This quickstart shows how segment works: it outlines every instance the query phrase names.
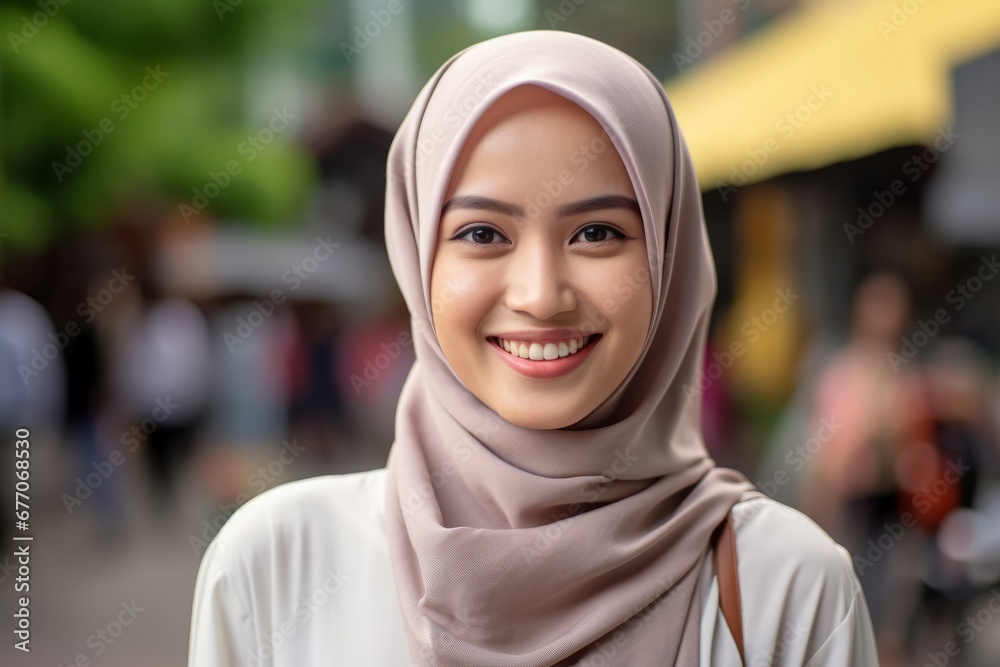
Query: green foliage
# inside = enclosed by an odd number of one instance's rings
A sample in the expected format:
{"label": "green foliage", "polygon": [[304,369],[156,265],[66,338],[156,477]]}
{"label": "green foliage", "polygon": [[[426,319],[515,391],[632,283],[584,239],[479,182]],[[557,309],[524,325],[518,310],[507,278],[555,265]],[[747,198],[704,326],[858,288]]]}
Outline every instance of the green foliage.
{"label": "green foliage", "polygon": [[0,231],[13,246],[37,249],[67,227],[104,225],[124,201],[139,197],[160,203],[165,212],[192,201],[196,192],[231,161],[238,161],[241,171],[209,201],[208,213],[216,217],[233,217],[264,224],[291,223],[298,217],[305,194],[315,181],[311,157],[295,142],[294,123],[280,130],[263,149],[240,153],[241,144],[267,126],[273,112],[250,103],[261,93],[254,78],[254,64],[296,48],[295,24],[301,24],[308,1],[282,2],[275,0],[148,0],[140,4],[123,0],[17,1],[0,6]]}

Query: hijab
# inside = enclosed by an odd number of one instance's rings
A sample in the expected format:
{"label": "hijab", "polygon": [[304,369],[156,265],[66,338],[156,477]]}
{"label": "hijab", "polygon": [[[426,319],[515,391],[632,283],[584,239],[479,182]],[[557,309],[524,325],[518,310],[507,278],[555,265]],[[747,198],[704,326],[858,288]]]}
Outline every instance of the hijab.
{"label": "hijab", "polygon": [[[388,158],[385,233],[391,267],[410,311],[415,360],[402,389],[387,466],[386,525],[389,554],[411,656],[418,666],[698,665],[701,609],[695,585],[713,533],[743,493],[754,488],[739,472],[717,467],[704,446],[696,391],[717,282],[691,159],[662,86],[652,73],[625,53],[591,38],[561,31],[539,30],[505,35],[470,46],[448,59],[422,88],[392,142]],[[430,277],[443,200],[457,157],[474,124],[494,100],[525,83],[540,86],[573,101],[600,122],[624,162],[641,208],[654,304],[650,330],[635,366],[602,404],[580,421],[562,429],[529,429],[506,421],[468,390],[445,359],[434,331]]]}

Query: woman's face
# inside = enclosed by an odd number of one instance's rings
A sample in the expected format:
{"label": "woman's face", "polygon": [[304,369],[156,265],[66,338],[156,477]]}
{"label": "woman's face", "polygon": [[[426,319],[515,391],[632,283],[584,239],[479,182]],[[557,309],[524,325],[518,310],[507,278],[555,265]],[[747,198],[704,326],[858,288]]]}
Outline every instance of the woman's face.
{"label": "woman's face", "polygon": [[638,359],[651,322],[652,298],[643,225],[634,190],[622,160],[601,125],[580,106],[537,86],[519,86],[503,96],[479,120],[461,151],[445,196],[431,276],[431,301],[437,336],[446,358],[467,388],[507,421],[527,428],[556,429],[576,423],[602,403],[618,386]]}

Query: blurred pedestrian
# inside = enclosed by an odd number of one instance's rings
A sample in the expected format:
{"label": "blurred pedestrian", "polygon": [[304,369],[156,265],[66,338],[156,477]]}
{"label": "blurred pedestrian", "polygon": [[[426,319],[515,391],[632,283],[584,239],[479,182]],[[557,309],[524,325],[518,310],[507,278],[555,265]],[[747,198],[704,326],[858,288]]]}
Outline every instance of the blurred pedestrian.
{"label": "blurred pedestrian", "polygon": [[[863,280],[853,297],[849,337],[845,345],[830,357],[819,372],[811,409],[811,433],[820,435],[818,448],[802,458],[806,465],[798,505],[856,557],[866,554],[870,539],[876,543],[888,524],[898,518],[898,490],[895,472],[896,456],[915,439],[925,441],[929,437],[926,405],[918,378],[909,367],[893,368],[887,355],[898,352],[899,341],[910,312],[910,295],[903,280],[895,274],[880,271]],[[858,571],[876,630],[881,629],[888,610],[890,560],[894,557],[891,551]]]}

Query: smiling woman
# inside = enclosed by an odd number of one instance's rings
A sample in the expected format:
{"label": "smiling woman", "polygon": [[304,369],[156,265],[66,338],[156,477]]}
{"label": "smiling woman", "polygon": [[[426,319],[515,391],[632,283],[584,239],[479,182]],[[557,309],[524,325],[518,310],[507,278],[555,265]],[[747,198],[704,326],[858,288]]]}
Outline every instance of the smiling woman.
{"label": "smiling woman", "polygon": [[410,312],[415,360],[397,405],[395,439],[385,469],[294,482],[261,494],[237,511],[206,551],[196,586],[189,665],[316,665],[404,667],[732,666],[837,667],[877,665],[871,622],[849,554],[806,517],[758,493],[741,473],[716,466],[703,445],[699,404],[684,393],[700,376],[716,281],[694,170],[670,104],[656,77],[631,57],[594,39],[556,31],[529,31],[496,38],[467,48],[444,63],[416,98],[389,149],[385,239],[391,265]]}
{"label": "smiling woman", "polygon": [[[542,188],[565,169],[568,157],[603,133],[603,128],[589,113],[567,99],[538,86],[526,85],[511,90],[492,104],[475,125],[456,162],[443,206],[433,263],[431,289],[434,325],[442,351],[465,386],[505,420],[531,429],[558,429],[576,423],[598,406],[634,366],[649,330],[653,307],[641,211],[623,161],[613,147],[595,156],[586,169],[549,191]],[[640,295],[624,308],[608,308],[622,299],[614,286],[640,270],[648,277],[639,287]],[[549,192],[547,207],[531,206],[530,215],[517,202],[537,202],[539,192]]]}

